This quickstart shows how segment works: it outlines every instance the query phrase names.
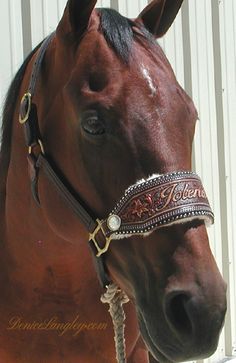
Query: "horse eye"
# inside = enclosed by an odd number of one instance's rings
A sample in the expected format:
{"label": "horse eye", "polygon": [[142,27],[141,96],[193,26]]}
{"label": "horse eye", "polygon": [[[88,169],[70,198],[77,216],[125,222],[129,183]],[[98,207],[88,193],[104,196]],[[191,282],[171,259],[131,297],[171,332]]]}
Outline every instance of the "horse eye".
{"label": "horse eye", "polygon": [[102,122],[99,120],[98,115],[94,114],[87,114],[82,120],[82,129],[88,134],[93,136],[106,134],[105,133],[105,128]]}

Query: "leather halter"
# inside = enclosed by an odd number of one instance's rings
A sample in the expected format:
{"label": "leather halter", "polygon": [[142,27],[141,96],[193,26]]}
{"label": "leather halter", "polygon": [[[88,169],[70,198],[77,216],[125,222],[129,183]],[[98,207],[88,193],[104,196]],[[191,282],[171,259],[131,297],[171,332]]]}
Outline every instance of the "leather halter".
{"label": "leather halter", "polygon": [[[64,183],[65,177],[57,169],[45,151],[40,133],[37,112],[37,106],[32,102],[43,59],[48,46],[55,34],[55,32],[45,39],[38,51],[32,70],[29,87],[21,101],[19,121],[24,127],[26,143],[28,147],[28,162],[32,193],[36,202],[40,206],[38,191],[38,174],[41,169],[65,203],[74,213],[89,233],[89,244],[92,250],[98,276],[103,288],[111,284],[104,260],[104,253],[108,250],[111,240],[134,235],[145,235],[160,227],[194,219],[205,219],[209,224],[214,222],[214,217],[200,179],[195,173],[186,171],[170,173],[158,176],[142,181],[127,189],[124,195],[107,218],[103,220],[95,219],[80,196],[75,193],[68,182]],[[40,152],[37,156],[33,151],[36,146],[40,146]]]}
{"label": "leather halter", "polygon": [[[60,174],[56,171],[55,164],[51,162],[45,152],[39,127],[37,112],[37,106],[33,102],[33,97],[35,93],[37,80],[39,76],[45,53],[51,41],[54,37],[56,33],[53,33],[44,40],[39,50],[33,65],[28,90],[22,98],[20,108],[19,121],[24,127],[25,138],[28,149],[28,157],[29,173],[31,181],[31,186],[32,194],[36,202],[40,207],[40,200],[38,194],[38,177],[40,169],[43,169],[47,178],[51,181],[53,186],[59,191],[60,195],[74,213],[79,219],[89,233],[92,234],[98,225],[96,219],[92,217],[90,212],[88,212],[89,208],[84,207],[85,205],[84,201],[77,194],[74,198],[75,194],[72,187],[68,187],[69,183],[67,181],[66,185],[61,181],[66,179],[60,172]],[[93,241],[88,241],[94,256],[96,270],[101,284],[104,288],[109,285],[111,281],[108,276],[107,270],[104,261],[104,256],[96,257],[97,251]],[[40,146],[40,153],[36,156],[33,151],[36,146]]]}

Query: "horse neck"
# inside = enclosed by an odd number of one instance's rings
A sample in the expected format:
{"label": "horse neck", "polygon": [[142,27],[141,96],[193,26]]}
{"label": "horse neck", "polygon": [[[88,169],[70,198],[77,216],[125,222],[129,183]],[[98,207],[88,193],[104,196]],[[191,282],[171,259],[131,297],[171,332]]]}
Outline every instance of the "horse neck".
{"label": "horse neck", "polygon": [[[3,257],[6,262],[6,270],[9,265],[7,273],[12,289],[20,289],[24,294],[24,301],[30,301],[35,297],[33,291],[38,290],[41,295],[47,295],[52,287],[60,286],[69,299],[73,299],[75,292],[82,288],[87,282],[87,280],[92,278],[97,284],[97,279],[93,267],[92,259],[87,244],[86,235],[83,230],[79,231],[77,243],[73,245],[55,233],[49,224],[47,219],[44,215],[43,210],[37,206],[31,194],[30,181],[28,173],[27,156],[27,148],[25,147],[24,134],[22,129],[15,117],[13,131],[13,139],[18,141],[12,143],[11,158],[7,174],[6,193],[6,199],[1,212],[4,216],[5,224],[4,244],[6,247]],[[77,279],[79,275],[82,279]],[[87,266],[91,266],[90,270]]]}

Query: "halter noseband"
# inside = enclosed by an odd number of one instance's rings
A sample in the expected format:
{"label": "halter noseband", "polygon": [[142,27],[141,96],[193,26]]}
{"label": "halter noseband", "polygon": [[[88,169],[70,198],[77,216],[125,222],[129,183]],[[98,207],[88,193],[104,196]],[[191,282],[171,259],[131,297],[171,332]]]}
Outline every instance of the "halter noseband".
{"label": "halter noseband", "polygon": [[[107,218],[102,220],[93,218],[85,205],[84,201],[70,189],[62,181],[62,176],[57,171],[45,153],[38,122],[36,105],[32,102],[36,86],[36,82],[40,72],[41,66],[46,50],[54,35],[54,32],[42,43],[33,66],[28,90],[22,98],[19,117],[19,121],[24,127],[26,143],[28,147],[28,160],[32,191],[35,200],[40,205],[37,186],[39,170],[42,170],[63,199],[83,224],[89,233],[89,243],[95,259],[98,276],[103,287],[107,286],[110,282],[104,261],[104,253],[108,250],[111,240],[136,235],[145,235],[158,228],[184,221],[195,219],[205,219],[209,224],[214,222],[214,217],[200,179],[196,174],[188,171],[169,173],[164,175],[156,176],[140,182],[128,188],[124,195],[114,208]],[[40,146],[40,152],[37,157],[33,152],[35,146]]]}

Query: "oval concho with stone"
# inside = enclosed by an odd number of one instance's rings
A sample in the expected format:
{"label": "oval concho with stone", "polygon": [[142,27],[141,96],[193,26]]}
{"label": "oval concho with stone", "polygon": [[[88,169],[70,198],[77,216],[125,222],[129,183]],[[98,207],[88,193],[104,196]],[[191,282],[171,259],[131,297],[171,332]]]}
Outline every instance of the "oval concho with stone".
{"label": "oval concho with stone", "polygon": [[107,221],[107,225],[110,231],[114,231],[112,232],[118,231],[121,225],[121,219],[118,215],[114,215],[112,214],[108,217]]}

